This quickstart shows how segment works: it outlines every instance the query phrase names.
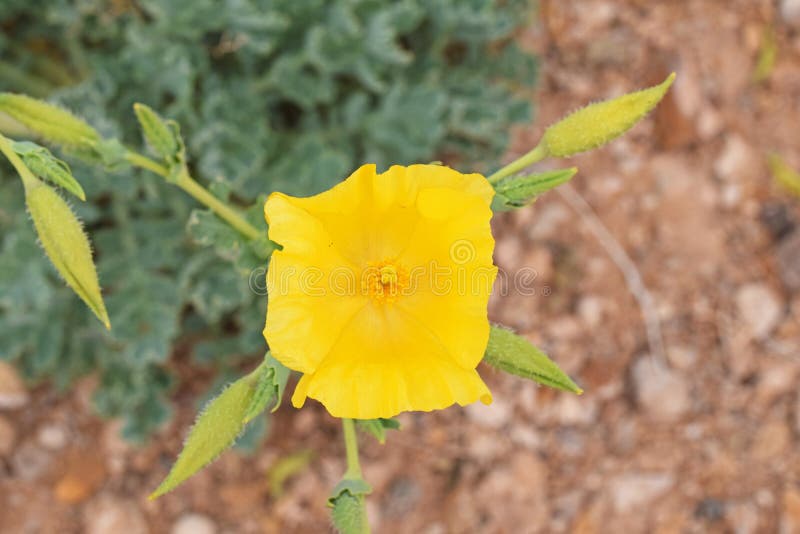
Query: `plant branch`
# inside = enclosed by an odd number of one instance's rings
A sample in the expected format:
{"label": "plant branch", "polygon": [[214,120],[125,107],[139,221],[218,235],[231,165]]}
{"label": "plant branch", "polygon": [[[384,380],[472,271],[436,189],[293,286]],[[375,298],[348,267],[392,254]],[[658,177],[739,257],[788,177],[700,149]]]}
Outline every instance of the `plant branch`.
{"label": "plant branch", "polygon": [[217,198],[195,180],[191,176],[185,168],[173,179],[167,167],[141,154],[129,150],[125,156],[127,161],[134,166],[148,170],[163,177],[169,181],[174,183],[202,204],[209,208],[218,216],[243,235],[249,239],[257,239],[262,233],[245,219],[239,211]]}
{"label": "plant branch", "polygon": [[540,161],[547,157],[548,153],[542,142],[534,148],[534,149],[495,172],[487,178],[490,184],[496,184],[504,178],[520,171],[531,165]]}
{"label": "plant branch", "polygon": [[359,460],[358,445],[354,421],[353,419],[343,418],[342,421],[346,450],[347,466],[347,470],[343,478],[346,479],[360,479],[362,476]]}

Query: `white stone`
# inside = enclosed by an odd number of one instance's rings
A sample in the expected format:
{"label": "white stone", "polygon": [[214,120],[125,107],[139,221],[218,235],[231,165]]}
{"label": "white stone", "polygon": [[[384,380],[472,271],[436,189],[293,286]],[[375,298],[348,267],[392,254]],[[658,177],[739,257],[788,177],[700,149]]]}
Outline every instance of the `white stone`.
{"label": "white stone", "polygon": [[661,362],[653,357],[641,357],[634,365],[633,374],[637,402],[653,416],[663,421],[673,421],[678,419],[690,409],[691,401],[689,384],[682,375],[668,368]]}
{"label": "white stone", "polygon": [[611,482],[611,494],[613,505],[616,511],[622,513],[632,511],[647,504],[670,489],[675,483],[674,477],[668,473],[630,473],[615,477]]}
{"label": "white stone", "polygon": [[736,295],[736,302],[740,317],[744,322],[754,338],[764,338],[777,326],[783,314],[783,306],[775,292],[765,285],[760,283],[752,283],[739,288]]}
{"label": "white stone", "polygon": [[29,395],[22,381],[13,366],[6,362],[0,361],[0,409],[17,409],[26,405],[29,401]]}
{"label": "white stone", "polygon": [[759,517],[757,508],[751,503],[747,502],[741,502],[730,506],[725,514],[726,521],[734,534],[753,534],[760,531],[758,529],[759,523]]}
{"label": "white stone", "polygon": [[691,347],[678,345],[680,346],[672,346],[668,348],[667,355],[670,364],[676,368],[682,370],[687,370],[694,366],[697,360],[697,350]]}
{"label": "white stone", "polygon": [[795,27],[800,27],[800,0],[782,0],[780,10],[781,16],[786,23]]}
{"label": "white stone", "polygon": [[149,529],[143,514],[135,502],[106,496],[101,496],[86,507],[84,514],[87,534],[149,534]]}
{"label": "white stone", "polygon": [[740,136],[736,134],[732,134],[727,137],[721,153],[714,163],[714,170],[717,176],[725,180],[736,180],[742,178],[746,178],[753,169],[757,160],[757,156],[753,148]]}
{"label": "white stone", "polygon": [[537,216],[533,224],[529,227],[528,234],[531,239],[537,240],[546,239],[554,236],[561,228],[565,224],[571,219],[571,215],[568,209],[560,204],[547,204],[537,211]]}
{"label": "white stone", "polygon": [[479,425],[489,428],[498,429],[504,426],[510,421],[513,410],[512,406],[501,399],[495,398],[491,405],[485,405],[481,403],[474,403],[467,406],[466,412],[469,419]]}
{"label": "white stone", "polygon": [[180,516],[172,527],[171,534],[216,534],[217,530],[216,524],[209,518],[204,515],[193,513]]}
{"label": "white stone", "polygon": [[596,420],[597,408],[593,399],[585,395],[579,398],[577,395],[564,394],[559,396],[558,400],[553,405],[554,415],[557,422],[563,425],[574,425],[578,426],[591,424]]}
{"label": "white stone", "polygon": [[46,424],[40,428],[37,434],[37,440],[39,444],[48,449],[54,450],[58,450],[64,447],[67,442],[67,434],[65,430],[62,426],[55,424]]}
{"label": "white stone", "polygon": [[697,125],[698,134],[702,140],[709,141],[723,131],[725,124],[723,117],[719,112],[712,108],[704,108],[698,116]]}
{"label": "white stone", "polygon": [[593,328],[599,325],[604,311],[604,304],[601,298],[593,296],[587,296],[580,299],[577,306],[577,310],[579,315],[585,324],[591,328]]}
{"label": "white stone", "polygon": [[28,481],[37,479],[45,473],[51,465],[53,460],[52,455],[31,441],[26,441],[16,448],[11,460],[12,472],[19,479]]}
{"label": "white stone", "polygon": [[542,444],[542,439],[535,429],[525,424],[520,424],[512,427],[510,433],[510,438],[514,444],[533,450],[540,448]]}

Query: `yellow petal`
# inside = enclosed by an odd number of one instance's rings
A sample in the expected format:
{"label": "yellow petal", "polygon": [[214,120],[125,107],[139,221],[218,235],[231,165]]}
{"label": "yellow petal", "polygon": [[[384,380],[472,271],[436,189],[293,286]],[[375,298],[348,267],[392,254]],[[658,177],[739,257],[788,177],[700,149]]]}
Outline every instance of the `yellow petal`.
{"label": "yellow petal", "polygon": [[364,419],[394,416],[403,411],[428,411],[445,408],[455,403],[465,405],[480,400],[487,404],[491,402],[491,394],[474,368],[465,368],[457,364],[431,334],[417,322],[401,313],[394,313],[390,310],[377,310],[371,304],[361,311],[325,360],[313,374],[304,375],[292,397],[293,406],[302,406],[306,396],[319,400],[333,416]]}
{"label": "yellow petal", "polygon": [[367,299],[356,292],[356,268],[340,255],[335,247],[330,246],[330,237],[320,223],[294,204],[285,195],[274,194],[268,199],[265,209],[269,216],[271,240],[285,243],[283,250],[273,252],[267,276],[267,286],[269,297],[267,318],[264,334],[270,345],[274,357],[289,368],[303,372],[313,371],[326,354],[351,317],[366,303]]}

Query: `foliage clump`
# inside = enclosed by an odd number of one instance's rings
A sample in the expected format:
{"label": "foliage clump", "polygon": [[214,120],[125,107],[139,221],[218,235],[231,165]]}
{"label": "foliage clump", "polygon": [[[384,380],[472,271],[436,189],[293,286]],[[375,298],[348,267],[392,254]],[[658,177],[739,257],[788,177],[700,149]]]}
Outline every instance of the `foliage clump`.
{"label": "foliage clump", "polygon": [[[513,44],[513,34],[530,10],[527,1],[455,0],[356,0],[348,2],[277,0],[188,0],[85,3],[8,0],[0,4],[0,69],[1,89],[50,98],[87,120],[103,137],[143,145],[132,106],[139,101],[181,124],[194,175],[205,178],[215,196],[246,208],[249,222],[263,229],[260,195],[275,190],[302,196],[324,190],[363,162],[407,164],[445,158],[476,171],[488,170],[507,143],[508,125],[530,118],[526,95],[517,94],[534,83],[536,62]],[[191,346],[194,362],[217,367],[224,376],[244,358],[263,351],[262,328],[266,298],[259,292],[258,252],[237,233],[168,182],[123,165],[100,170],[70,158],[73,173],[82,183],[88,202],[72,206],[89,232],[113,330],[107,333],[57,277],[38,247],[17,182],[8,179],[0,182],[0,358],[15,360],[32,379],[49,379],[64,388],[76,377],[97,369],[101,375],[94,402],[102,415],[126,417],[125,435],[141,439],[170,416],[165,397],[175,380],[166,363],[176,347]],[[0,130],[17,126],[0,116]]]}

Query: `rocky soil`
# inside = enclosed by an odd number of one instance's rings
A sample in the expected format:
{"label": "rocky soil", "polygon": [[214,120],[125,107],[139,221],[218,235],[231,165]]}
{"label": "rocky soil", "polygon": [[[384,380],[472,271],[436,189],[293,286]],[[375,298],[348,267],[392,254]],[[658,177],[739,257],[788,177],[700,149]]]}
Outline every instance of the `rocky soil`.
{"label": "rocky soil", "polygon": [[[535,206],[498,218],[496,262],[511,280],[524,268],[537,274],[525,291],[498,291],[489,307],[492,320],[514,327],[550,353],[587,391],[582,397],[563,394],[487,369],[482,370],[495,395],[495,404],[400,416],[404,428],[382,446],[364,438],[363,468],[374,490],[368,505],[375,531],[409,533],[516,532],[800,532],[800,289],[800,202],[773,184],[763,155],[774,150],[800,170],[800,3],[796,0],[688,0],[665,2],[642,0],[542,0],[540,18],[519,39],[544,59],[537,125],[520,131],[509,157],[534,145],[546,124],[581,104],[655,83],[674,70],[679,77],[667,100],[649,120],[605,149],[572,160],[581,169],[570,188],[547,194]],[[338,425],[314,402],[298,413],[285,405],[272,421],[272,437],[251,457],[230,453],[170,495],[151,503],[145,497],[167,470],[195,413],[195,396],[209,384],[202,376],[174,395],[178,418],[143,449],[121,441],[118,423],[90,415],[91,377],[66,396],[22,384],[12,369],[0,363],[0,533],[159,533],[188,534],[329,531],[325,497],[345,468]],[[290,453],[311,449],[309,466],[280,484],[270,484],[269,471]],[[767,28],[775,30],[778,58],[766,81],[754,82],[753,73]]]}

